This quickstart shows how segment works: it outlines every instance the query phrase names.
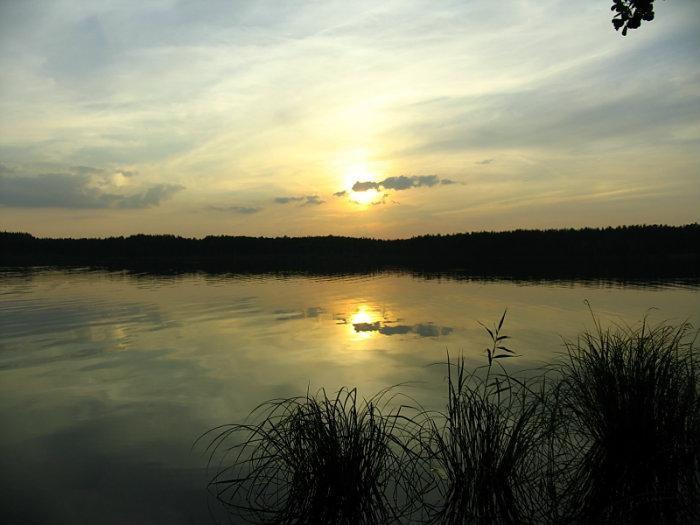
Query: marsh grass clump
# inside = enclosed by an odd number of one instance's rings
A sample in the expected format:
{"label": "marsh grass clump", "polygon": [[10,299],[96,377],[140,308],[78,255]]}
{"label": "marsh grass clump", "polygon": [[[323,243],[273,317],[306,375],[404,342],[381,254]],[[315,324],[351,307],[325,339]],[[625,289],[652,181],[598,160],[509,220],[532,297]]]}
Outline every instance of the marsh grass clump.
{"label": "marsh grass clump", "polygon": [[428,418],[422,439],[428,451],[428,460],[436,477],[431,506],[431,522],[445,524],[487,524],[526,523],[536,521],[540,505],[536,503],[539,462],[538,444],[541,436],[536,404],[530,402],[521,390],[524,386],[507,377],[492,383],[489,378],[466,372],[464,359],[460,358],[456,364],[448,363],[449,368],[456,368],[448,377],[448,405],[445,413]]}
{"label": "marsh grass clump", "polygon": [[485,351],[487,364],[470,370],[463,354],[454,362],[446,355],[447,399],[443,411],[427,411],[392,387],[367,400],[358,399],[356,389],[345,388],[330,396],[326,392],[266,402],[251,412],[250,423],[225,425],[203,435],[215,473],[208,486],[216,497],[236,518],[255,523],[325,524],[429,523],[442,525],[548,523],[650,523],[669,524],[698,522],[700,513],[700,362],[691,325],[673,326],[669,324],[603,327],[594,316],[594,329],[565,344],[565,358],[548,366],[513,374],[504,366],[515,353],[506,345],[509,337],[501,334],[506,313],[489,329],[490,344]]}
{"label": "marsh grass clump", "polygon": [[356,389],[342,389],[331,397],[322,389],[316,394],[267,402],[253,411],[252,416],[259,422],[224,426],[205,435],[209,438],[210,462],[217,466],[216,474],[210,482],[210,490],[236,516],[255,523],[298,524],[302,523],[369,524],[394,522],[415,504],[417,498],[411,497],[412,485],[406,482],[411,465],[406,459],[400,425],[403,418],[400,407],[387,416],[382,413],[394,398],[387,390],[370,400],[358,401]]}
{"label": "marsh grass clump", "polygon": [[698,519],[700,468],[700,388],[697,353],[689,324],[673,327],[667,324],[649,326],[645,320],[640,327],[617,326],[604,329],[594,317],[595,329],[580,336],[576,341],[566,343],[567,357],[561,366],[556,401],[550,408],[558,425],[555,437],[558,441],[559,486],[567,515],[578,521],[594,523],[686,523]]}
{"label": "marsh grass clump", "polygon": [[[486,350],[488,365],[469,372],[463,355],[453,363],[448,357],[447,367],[448,399],[445,413],[426,413],[420,439],[425,451],[424,458],[434,475],[435,483],[425,498],[430,522],[445,524],[501,524],[534,522],[542,518],[543,503],[538,485],[545,465],[540,455],[544,430],[539,391],[526,381],[516,379],[500,364],[500,360],[515,355],[503,342],[510,337],[500,334],[505,316],[505,311],[498,324],[491,328],[484,326],[491,339],[491,345]],[[501,369],[497,372],[493,370],[496,362]]]}

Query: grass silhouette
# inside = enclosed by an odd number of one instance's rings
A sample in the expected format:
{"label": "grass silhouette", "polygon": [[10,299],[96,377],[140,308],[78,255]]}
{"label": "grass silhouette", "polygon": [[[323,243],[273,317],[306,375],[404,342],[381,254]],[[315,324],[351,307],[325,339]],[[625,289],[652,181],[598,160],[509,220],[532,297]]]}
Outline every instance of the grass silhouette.
{"label": "grass silhouette", "polygon": [[532,521],[538,506],[532,504],[539,474],[538,447],[543,437],[537,403],[530,402],[526,385],[507,375],[495,378],[489,369],[484,377],[478,370],[468,373],[464,358],[460,357],[455,363],[448,362],[448,404],[445,412],[426,417],[420,440],[424,446],[426,460],[435,474],[435,484],[426,504],[429,517],[428,522],[446,524],[487,524],[526,523]]}
{"label": "grass silhouette", "polygon": [[583,333],[576,341],[566,342],[567,357],[559,367],[557,402],[553,406],[558,424],[557,437],[561,449],[568,456],[563,463],[569,471],[565,478],[567,515],[586,522],[607,523],[686,523],[698,518],[698,505],[700,462],[700,387],[695,339],[688,324],[650,326],[645,319],[639,327],[619,326],[604,329],[594,316],[595,330]]}
{"label": "grass silhouette", "polygon": [[234,516],[254,523],[328,523],[341,524],[408,523],[461,524],[561,523],[687,523],[698,519],[700,499],[700,387],[697,349],[691,325],[649,324],[603,328],[594,315],[594,329],[565,344],[565,358],[521,377],[507,372],[502,360],[516,354],[504,345],[508,337],[502,334],[505,312],[498,323],[486,329],[492,342],[486,352],[488,364],[469,371],[464,355],[453,361],[447,355],[447,399],[444,411],[425,411],[414,401],[398,406],[398,386],[367,400],[358,399],[356,390],[345,388],[330,396],[323,390],[305,396],[266,402],[250,413],[253,423],[226,425],[205,433],[210,464],[216,469],[209,488]]}
{"label": "grass silhouette", "polygon": [[217,459],[218,469],[209,486],[218,499],[236,515],[253,523],[317,523],[362,524],[394,522],[409,512],[409,508],[415,504],[415,497],[409,497],[412,490],[410,468],[399,425],[403,418],[400,408],[388,415],[382,413],[394,397],[389,389],[368,400],[358,400],[356,389],[342,389],[330,397],[324,389],[313,395],[270,401],[258,407],[252,414],[260,420],[256,423],[227,425],[209,432],[210,461]]}

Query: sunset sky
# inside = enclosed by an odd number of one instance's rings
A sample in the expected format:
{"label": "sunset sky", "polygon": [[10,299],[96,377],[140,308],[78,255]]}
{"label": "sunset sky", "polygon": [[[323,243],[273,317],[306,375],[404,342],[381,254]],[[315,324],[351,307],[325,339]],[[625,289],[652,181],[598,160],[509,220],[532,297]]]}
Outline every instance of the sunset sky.
{"label": "sunset sky", "polygon": [[654,223],[680,224],[700,221],[700,2],[694,0],[657,1],[656,19],[623,37],[611,26],[610,0],[310,1],[30,1],[0,0],[0,230],[24,231],[43,236],[106,236],[139,233],[281,235],[346,235],[392,237],[461,231]]}

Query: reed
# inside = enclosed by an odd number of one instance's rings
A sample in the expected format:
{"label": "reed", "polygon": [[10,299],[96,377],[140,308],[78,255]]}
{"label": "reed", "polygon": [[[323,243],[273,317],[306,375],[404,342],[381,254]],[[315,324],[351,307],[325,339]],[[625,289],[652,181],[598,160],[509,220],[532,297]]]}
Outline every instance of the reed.
{"label": "reed", "polygon": [[342,389],[330,397],[324,389],[313,395],[271,401],[260,406],[252,414],[257,423],[228,425],[204,434],[209,440],[210,463],[216,462],[216,473],[210,483],[210,490],[234,515],[250,522],[290,524],[295,523],[371,524],[395,522],[410,512],[416,501],[410,462],[406,460],[406,450],[401,432],[403,417],[400,407],[388,415],[382,413],[395,400],[389,389],[369,400],[358,400],[356,389]]}
{"label": "reed", "polygon": [[516,378],[502,366],[501,360],[516,354],[504,345],[509,337],[501,333],[506,314],[505,310],[498,323],[491,328],[484,326],[492,343],[485,349],[488,365],[469,371],[463,354],[453,363],[447,354],[447,406],[444,412],[424,414],[424,422],[420,437],[424,452],[423,459],[435,476],[435,483],[424,497],[429,522],[444,524],[496,524],[527,523],[541,520],[543,504],[540,497],[538,484],[544,467],[540,452],[545,435],[539,393],[534,382]]}
{"label": "reed", "polygon": [[565,344],[565,356],[553,364],[516,376],[503,367],[504,359],[517,355],[505,345],[509,337],[502,334],[505,312],[498,323],[488,331],[487,365],[470,370],[463,355],[453,361],[447,355],[447,401],[443,411],[427,411],[393,387],[368,400],[358,399],[357,390],[345,388],[330,396],[322,389],[315,394],[266,402],[251,412],[250,423],[226,425],[210,431],[200,438],[208,442],[209,464],[216,470],[209,484],[212,493],[238,518],[255,523],[299,524],[304,523],[363,524],[390,523],[477,524],[548,523],[696,523],[700,517],[700,384],[698,354],[691,325],[649,324],[603,328],[594,315],[594,329]]}
{"label": "reed", "polygon": [[685,523],[697,520],[700,489],[700,389],[696,346],[690,325],[673,326],[664,323],[651,327],[645,319],[639,327],[617,326],[604,329],[594,316],[595,329],[566,344],[567,354],[564,362],[559,365],[559,376],[556,386],[556,402],[549,407],[554,421],[553,439],[557,441],[555,460],[559,464],[557,481],[564,515],[579,521],[601,523]]}

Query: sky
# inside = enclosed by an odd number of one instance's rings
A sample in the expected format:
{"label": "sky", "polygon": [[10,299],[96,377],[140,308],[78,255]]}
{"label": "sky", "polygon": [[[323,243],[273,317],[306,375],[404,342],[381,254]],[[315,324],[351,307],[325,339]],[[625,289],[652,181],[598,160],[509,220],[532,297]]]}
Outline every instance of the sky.
{"label": "sky", "polygon": [[37,236],[70,237],[163,233],[199,237],[207,235],[346,235],[391,238],[466,231],[597,226],[652,223],[681,224],[700,221],[700,2],[693,0],[656,1],[656,19],[624,37],[611,26],[610,0],[310,1],[46,1],[0,0],[0,230],[29,232]]}

